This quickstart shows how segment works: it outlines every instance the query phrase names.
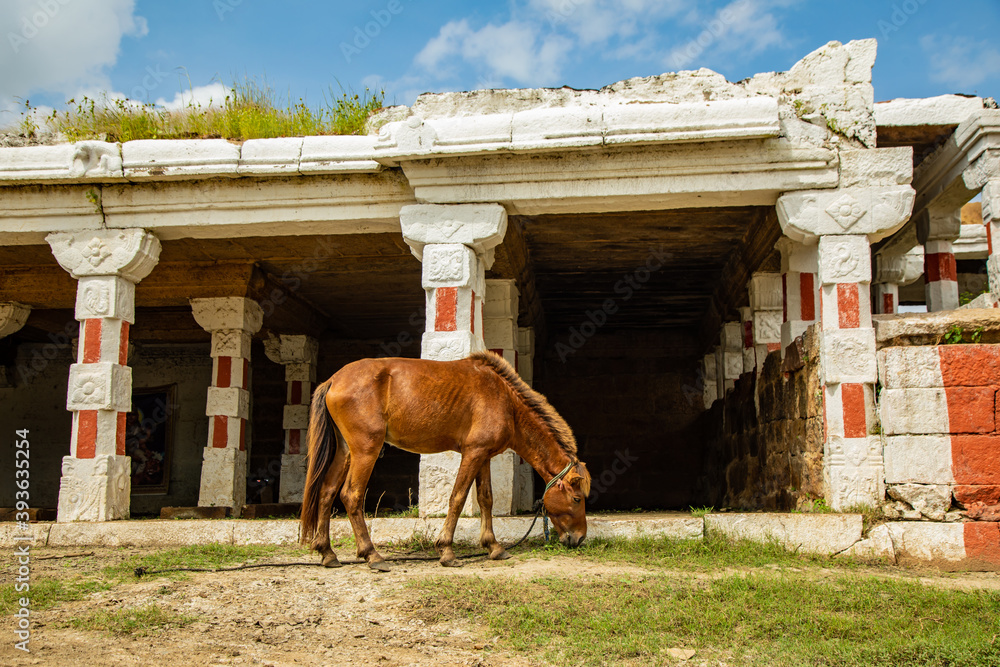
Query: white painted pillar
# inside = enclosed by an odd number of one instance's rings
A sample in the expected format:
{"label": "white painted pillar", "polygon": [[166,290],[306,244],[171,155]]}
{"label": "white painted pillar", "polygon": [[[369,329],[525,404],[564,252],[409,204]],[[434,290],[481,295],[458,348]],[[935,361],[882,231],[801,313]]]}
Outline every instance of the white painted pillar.
{"label": "white painted pillar", "polygon": [[67,402],[67,409],[73,412],[70,455],[63,459],[58,506],[58,521],[103,521],[128,518],[130,509],[131,459],[125,455],[126,417],[131,408],[132,372],[127,363],[129,328],[135,321],[135,285],[149,274],[158,262],[161,247],[157,237],[142,229],[125,229],[51,234],[46,238],[59,264],[78,280],[75,314],[80,324],[80,339],[77,351],[77,362],[70,367]]}
{"label": "white painted pillar", "polygon": [[[422,284],[426,292],[426,329],[421,341],[421,358],[456,361],[485,348],[483,337],[483,298],[485,294],[485,271],[492,265],[494,248],[501,242],[506,231],[507,213],[499,204],[449,205],[421,205],[404,206],[400,213],[403,236],[415,256],[422,261]],[[420,516],[446,514],[460,458],[456,452],[421,456],[419,483]],[[471,502],[467,502],[465,512],[471,511]]]}
{"label": "white painted pillar", "polygon": [[208,390],[206,414],[209,418],[208,446],[204,449],[198,505],[203,507],[226,506],[232,508],[233,516],[240,516],[246,497],[246,479],[247,457],[246,425],[250,415],[250,374],[251,338],[262,326],[263,311],[255,301],[242,297],[191,299],[194,317],[200,326],[212,334],[211,354],[213,361],[212,383]]}
{"label": "white painted pillar", "polygon": [[876,314],[894,314],[898,312],[899,304],[898,288],[912,283],[922,275],[924,269],[923,248],[918,246],[905,254],[891,255],[880,253],[875,256],[874,289],[874,298],[873,309]]}
{"label": "white painted pillar", "polygon": [[781,254],[781,268],[783,303],[783,322],[781,328],[780,347],[783,354],[788,345],[818,319],[819,289],[817,278],[818,266],[816,242],[806,245],[784,237],[775,246]]}
{"label": "white painted pillar", "polygon": [[318,340],[304,335],[281,335],[269,337],[265,342],[265,352],[270,360],[284,366],[287,385],[286,402],[283,413],[283,426],[285,434],[285,442],[281,462],[281,472],[279,490],[279,503],[297,503],[302,501],[307,465],[307,435],[311,394],[316,382],[316,371],[318,352]]}
{"label": "white painted pillar", "polygon": [[[874,149],[853,152],[849,162],[842,152],[842,163],[866,167],[854,175],[842,167],[842,180],[871,182],[871,186],[837,190],[788,193],[778,198],[777,211],[783,232],[798,241],[817,240],[818,276],[822,288],[821,303],[820,373],[824,389],[825,431],[823,463],[827,502],[837,511],[857,505],[876,505],[884,496],[884,468],[880,435],[873,431],[875,408],[874,386],[877,378],[875,334],[872,324],[870,296],[871,266],[870,241],[883,238],[903,225],[913,209],[914,191],[909,185],[898,185],[899,174],[907,174],[913,165],[908,152],[892,153],[898,149]],[[886,175],[881,185],[871,175],[878,164]],[[885,167],[889,160],[897,160],[896,172]]]}
{"label": "white painted pillar", "polygon": [[939,208],[933,207],[923,211],[916,223],[918,241],[924,246],[924,271],[926,303],[929,312],[958,309],[959,305],[959,295],[957,277],[957,265],[953,245],[954,241],[959,237],[961,229],[961,217],[960,208]]}
{"label": "white painted pillar", "polygon": [[987,260],[988,276],[992,300],[996,308],[1000,303],[1000,178],[988,179],[982,190],[982,210],[984,223],[986,227],[989,255]]}
{"label": "white painted pillar", "polygon": [[752,339],[754,346],[754,359],[755,367],[759,373],[768,354],[781,349],[781,330],[783,319],[783,309],[782,276],[778,273],[759,272],[752,275],[748,288],[752,316]]}
{"label": "white painted pillar", "polygon": [[[491,351],[501,356],[517,370],[518,361],[518,329],[517,325],[519,293],[514,279],[490,279],[485,281],[486,293],[483,316],[484,345]],[[530,510],[531,504],[530,499],[527,507],[522,506],[525,496],[531,498],[531,493],[525,493],[522,487],[525,482],[532,484],[532,476],[524,474],[523,467],[527,464],[513,451],[507,450],[491,460],[491,483],[494,499],[493,514],[497,516],[510,516],[521,510]]]}

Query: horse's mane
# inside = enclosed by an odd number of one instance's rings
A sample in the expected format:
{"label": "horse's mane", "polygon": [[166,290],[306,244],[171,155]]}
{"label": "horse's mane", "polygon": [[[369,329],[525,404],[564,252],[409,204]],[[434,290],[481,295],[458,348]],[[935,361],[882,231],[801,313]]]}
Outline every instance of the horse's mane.
{"label": "horse's mane", "polygon": [[552,406],[543,395],[535,391],[524,382],[513,367],[505,359],[492,352],[486,351],[472,354],[470,359],[487,365],[498,375],[502,378],[524,405],[545,424],[561,449],[573,459],[577,461],[577,443],[570,427]]}

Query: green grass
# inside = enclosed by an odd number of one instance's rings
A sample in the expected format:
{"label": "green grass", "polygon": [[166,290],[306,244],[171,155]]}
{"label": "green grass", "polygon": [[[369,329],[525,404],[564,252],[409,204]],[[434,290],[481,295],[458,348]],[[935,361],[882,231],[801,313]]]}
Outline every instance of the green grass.
{"label": "green grass", "polygon": [[714,511],[714,507],[708,506],[704,507],[696,508],[692,506],[690,509],[691,515],[696,518],[702,518]]}
{"label": "green grass", "polygon": [[[542,544],[536,541],[528,543],[528,552],[538,556],[560,556],[610,562],[626,562],[632,565],[677,567],[682,565],[686,570],[701,571],[723,568],[752,568],[776,565],[793,567],[821,563],[828,567],[852,569],[859,565],[853,560],[842,558],[832,560],[824,556],[792,553],[776,542],[733,541],[710,531],[704,539],[694,540],[651,537],[600,539],[588,539],[581,548],[566,548],[557,542]],[[517,553],[523,553],[523,548],[518,548]]]}
{"label": "green grass", "polygon": [[715,659],[742,665],[947,665],[951,667],[1000,664],[1000,642],[995,621],[1000,615],[1000,597],[996,593],[947,591],[910,582],[839,575],[818,582],[798,573],[757,573],[704,580],[653,575],[641,578],[618,577],[584,583],[571,577],[520,580],[442,577],[417,583],[426,619],[437,622],[456,615],[484,623],[510,649],[538,654],[557,664],[611,665],[624,664],[669,664],[665,648],[694,648],[697,659]]}
{"label": "green grass", "polygon": [[88,578],[76,578],[67,580],[47,578],[32,578],[28,592],[16,592],[14,583],[0,585],[0,615],[6,616],[15,612],[19,607],[18,600],[23,597],[29,598],[31,611],[37,611],[47,609],[62,603],[82,599],[92,593],[100,591],[109,590],[113,585],[113,581],[104,581]]}
{"label": "green grass", "polygon": [[195,616],[181,615],[163,609],[155,605],[149,605],[130,609],[100,610],[69,620],[66,625],[81,630],[102,631],[112,635],[122,636],[126,635],[140,637],[152,635],[164,630],[183,627],[197,620]]}
{"label": "green grass", "polygon": [[39,125],[28,102],[18,131],[26,137],[33,138],[42,130],[60,133],[69,141],[97,139],[113,142],[149,139],[219,138],[237,141],[264,138],[318,135],[339,135],[364,134],[369,117],[384,105],[384,92],[367,89],[361,94],[331,88],[322,106],[310,107],[301,99],[296,102],[283,100],[263,81],[247,78],[233,83],[226,99],[214,101],[219,105],[206,107],[193,103],[178,111],[169,111],[149,103],[103,97],[68,100],[66,111],[55,111]]}
{"label": "green grass", "polygon": [[[310,554],[306,548],[286,546],[261,545],[236,546],[232,545],[209,544],[152,552],[128,557],[122,562],[103,569],[104,576],[119,580],[132,578],[136,567],[144,567],[150,570],[159,570],[180,567],[212,569],[247,564],[278,556],[293,557],[304,559]],[[182,577],[187,576],[182,572],[164,574],[163,576]]]}

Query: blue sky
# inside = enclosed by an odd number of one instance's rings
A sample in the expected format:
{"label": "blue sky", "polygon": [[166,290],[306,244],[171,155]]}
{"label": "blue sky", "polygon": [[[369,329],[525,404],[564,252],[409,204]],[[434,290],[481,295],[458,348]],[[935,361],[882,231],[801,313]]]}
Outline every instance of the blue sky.
{"label": "blue sky", "polygon": [[[307,1],[214,0],[3,0],[0,10],[0,109],[12,109],[20,100],[58,108],[70,97],[101,91],[168,105],[180,102],[184,90],[201,100],[219,97],[234,77],[263,76],[281,94],[319,104],[330,87],[384,87],[388,101],[408,104],[421,92],[497,87],[568,86],[594,88],[630,77],[708,66],[735,81],[763,71],[784,70],[825,42],[877,37],[880,46],[874,74],[876,100],[960,92],[1000,97],[1000,3],[995,0],[846,0],[839,2],[804,0],[520,0],[490,3],[414,0]],[[17,118],[8,111],[0,124]]]}

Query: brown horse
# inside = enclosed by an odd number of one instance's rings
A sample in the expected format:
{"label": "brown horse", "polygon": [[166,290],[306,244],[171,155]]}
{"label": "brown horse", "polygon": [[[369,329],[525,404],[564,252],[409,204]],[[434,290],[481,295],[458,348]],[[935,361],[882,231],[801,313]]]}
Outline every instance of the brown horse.
{"label": "brown horse", "polygon": [[399,358],[366,359],[348,364],[317,388],[312,399],[308,440],[308,468],[301,515],[301,540],[320,553],[324,566],[333,567],[341,565],[330,545],[329,524],[334,499],[339,490],[355,535],[358,557],[366,560],[371,568],[384,571],[389,568],[373,545],[364,520],[363,501],[368,481],[384,442],[407,451],[425,454],[455,451],[462,455],[444,526],[436,542],[442,566],[457,566],[452,544],[457,522],[474,478],[481,512],[481,541],[492,560],[508,557],[493,533],[490,459],[510,448],[530,464],[550,486],[542,500],[560,540],[567,546],[578,546],[586,536],[585,496],[589,495],[591,480],[585,465],[577,459],[577,445],[570,428],[542,395],[530,389],[504,359],[487,351],[462,360],[446,362]]}

